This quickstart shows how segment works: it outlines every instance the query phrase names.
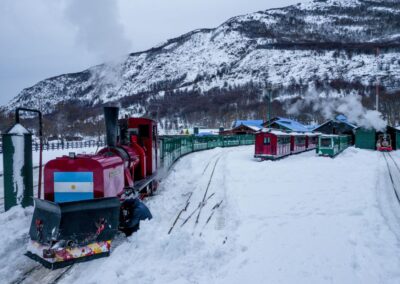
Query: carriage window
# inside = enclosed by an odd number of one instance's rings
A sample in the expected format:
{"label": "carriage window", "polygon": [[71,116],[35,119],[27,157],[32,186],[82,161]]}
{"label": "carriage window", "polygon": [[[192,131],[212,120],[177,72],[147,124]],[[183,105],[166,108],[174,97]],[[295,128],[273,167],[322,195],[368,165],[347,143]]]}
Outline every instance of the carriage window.
{"label": "carriage window", "polygon": [[270,143],[270,138],[268,137],[264,137],[264,145],[269,145]]}
{"label": "carriage window", "polygon": [[329,138],[321,138],[321,146],[326,147],[330,147],[331,145],[331,139]]}

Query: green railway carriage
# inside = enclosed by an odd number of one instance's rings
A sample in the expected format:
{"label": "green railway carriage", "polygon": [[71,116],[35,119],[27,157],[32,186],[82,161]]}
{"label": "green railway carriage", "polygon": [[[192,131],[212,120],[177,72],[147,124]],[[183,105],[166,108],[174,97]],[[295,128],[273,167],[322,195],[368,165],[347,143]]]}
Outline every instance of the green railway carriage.
{"label": "green railway carriage", "polygon": [[350,146],[351,140],[350,142],[351,137],[348,135],[339,135],[339,152],[342,152],[343,151]]}
{"label": "green railway carriage", "polygon": [[159,147],[159,165],[167,169],[180,157],[189,153],[203,150],[212,149],[218,147],[230,147],[244,145],[252,145],[255,141],[255,136],[251,134],[247,135],[226,135],[222,136],[218,135],[200,136],[160,136],[159,139],[160,146]]}
{"label": "green railway carriage", "polygon": [[351,139],[349,135],[322,135],[319,137],[317,151],[318,155],[323,156],[335,157],[337,155],[343,151],[349,146],[351,142],[350,139]]}

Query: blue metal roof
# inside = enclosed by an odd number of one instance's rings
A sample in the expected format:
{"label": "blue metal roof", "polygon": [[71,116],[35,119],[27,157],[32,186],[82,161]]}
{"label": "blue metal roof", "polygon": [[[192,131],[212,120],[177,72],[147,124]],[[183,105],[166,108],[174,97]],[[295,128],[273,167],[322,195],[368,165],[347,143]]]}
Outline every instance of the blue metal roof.
{"label": "blue metal roof", "polygon": [[306,132],[310,130],[304,125],[297,121],[285,118],[280,117],[276,117],[276,120],[272,121],[272,123],[276,123],[281,126],[291,130],[291,131],[302,132]]}
{"label": "blue metal roof", "polygon": [[309,130],[307,131],[312,131],[321,125],[316,124],[314,125],[305,125],[305,127]]}
{"label": "blue metal roof", "polygon": [[233,122],[232,128],[233,128],[237,127],[241,125],[250,126],[254,126],[262,128],[263,120],[237,120]]}
{"label": "blue metal roof", "polygon": [[348,120],[346,116],[342,114],[340,114],[336,116],[335,119],[340,121],[347,122]]}
{"label": "blue metal roof", "polygon": [[347,116],[343,115],[344,114],[340,114],[336,116],[335,119],[337,121],[345,123],[349,125],[354,128],[357,126],[349,122]]}

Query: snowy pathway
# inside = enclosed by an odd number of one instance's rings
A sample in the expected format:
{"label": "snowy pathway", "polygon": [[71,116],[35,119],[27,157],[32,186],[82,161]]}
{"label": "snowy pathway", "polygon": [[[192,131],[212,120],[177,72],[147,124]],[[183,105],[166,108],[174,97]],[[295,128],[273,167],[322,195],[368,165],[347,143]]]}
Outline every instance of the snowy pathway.
{"label": "snowy pathway", "polygon": [[[349,148],[335,159],[316,157],[314,152],[304,153],[273,162],[257,162],[252,158],[253,146],[218,149],[191,154],[181,159],[163,182],[158,194],[147,202],[154,216],[152,221],[141,224],[141,230],[115,248],[110,257],[77,265],[62,279],[62,283],[278,283],[400,283],[400,205],[395,203],[393,191],[388,185],[388,178],[384,160],[380,153]],[[25,241],[31,210],[16,209],[0,215],[0,242],[4,245],[0,249],[0,262],[10,259],[10,265],[0,267],[0,279],[13,280],[18,271],[17,267],[22,270],[33,263],[22,256],[24,248],[18,247],[18,241]],[[168,232],[177,215],[186,205],[188,199],[190,203],[169,235]],[[208,186],[207,203],[202,208],[197,224],[198,207]],[[395,152],[395,158],[400,161],[400,155]],[[192,217],[182,226],[193,211]],[[219,204],[219,208],[211,209]]]}

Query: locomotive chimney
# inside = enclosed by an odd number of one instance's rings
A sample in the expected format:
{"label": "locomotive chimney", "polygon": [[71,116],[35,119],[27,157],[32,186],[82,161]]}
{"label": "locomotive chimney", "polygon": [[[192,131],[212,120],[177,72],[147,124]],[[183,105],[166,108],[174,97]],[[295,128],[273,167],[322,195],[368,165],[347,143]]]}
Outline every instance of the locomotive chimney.
{"label": "locomotive chimney", "polygon": [[104,117],[105,121],[106,131],[107,146],[111,147],[115,147],[117,143],[117,138],[118,132],[117,134],[118,120],[119,109],[118,107],[114,107],[108,106],[109,107],[104,107]]}

